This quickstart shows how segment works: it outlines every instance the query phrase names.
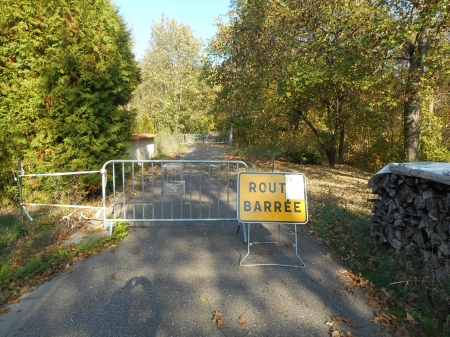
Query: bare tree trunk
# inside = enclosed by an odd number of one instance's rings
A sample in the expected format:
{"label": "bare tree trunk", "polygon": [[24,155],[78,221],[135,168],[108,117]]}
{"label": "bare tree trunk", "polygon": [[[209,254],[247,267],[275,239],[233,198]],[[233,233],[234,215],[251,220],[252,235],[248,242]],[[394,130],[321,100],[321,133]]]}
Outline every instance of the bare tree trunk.
{"label": "bare tree trunk", "polygon": [[419,161],[420,155],[420,128],[419,124],[420,110],[420,96],[421,79],[424,69],[424,63],[425,57],[430,47],[429,39],[426,32],[421,32],[414,44],[411,41],[407,46],[407,53],[409,60],[409,66],[406,87],[406,99],[404,107],[404,149],[406,161],[411,162]]}
{"label": "bare tree trunk", "polygon": [[340,132],[339,139],[339,155],[338,162],[339,164],[343,164],[344,162],[344,149],[345,131],[345,125],[342,123],[340,127],[340,129],[339,134]]}
{"label": "bare tree trunk", "polygon": [[404,112],[404,136],[405,160],[409,162],[415,162],[419,161],[420,147],[420,129],[419,125],[420,107],[420,100],[414,96],[409,98],[405,103]]}
{"label": "bare tree trunk", "polygon": [[230,127],[229,136],[229,146],[232,146],[233,144],[233,126],[231,123]]}
{"label": "bare tree trunk", "polygon": [[334,168],[336,163],[336,137],[334,133],[330,133],[330,140],[328,144],[326,144],[320,135],[319,131],[317,130],[308,118],[304,115],[303,111],[299,108],[295,108],[294,111],[305,121],[308,126],[314,133],[319,144],[325,153],[327,157],[330,167]]}

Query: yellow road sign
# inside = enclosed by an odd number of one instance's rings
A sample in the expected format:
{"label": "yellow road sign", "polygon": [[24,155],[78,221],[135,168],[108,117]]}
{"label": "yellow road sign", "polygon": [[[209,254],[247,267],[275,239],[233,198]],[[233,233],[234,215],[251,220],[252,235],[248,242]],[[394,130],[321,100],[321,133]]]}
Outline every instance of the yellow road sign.
{"label": "yellow road sign", "polygon": [[299,173],[272,173],[250,172],[240,172],[238,178],[238,220],[242,222],[289,223],[306,223],[308,220],[307,197],[306,192],[306,179],[304,175]]}

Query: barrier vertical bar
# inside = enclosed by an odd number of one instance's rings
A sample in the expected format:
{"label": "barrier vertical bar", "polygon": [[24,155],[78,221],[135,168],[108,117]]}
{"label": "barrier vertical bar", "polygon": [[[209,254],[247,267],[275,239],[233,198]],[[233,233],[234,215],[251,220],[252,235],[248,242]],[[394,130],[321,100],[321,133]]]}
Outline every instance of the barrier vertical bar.
{"label": "barrier vertical bar", "polygon": [[154,215],[155,209],[154,191],[154,164],[152,161],[151,165],[152,173],[151,177],[152,179],[151,185],[152,183],[152,216],[153,220],[155,217],[155,213]]}
{"label": "barrier vertical bar", "polygon": [[208,168],[208,218],[211,218],[211,163],[209,163]]}
{"label": "barrier vertical bar", "polygon": [[217,182],[218,188],[218,210],[217,217],[220,217],[220,171],[221,165],[219,162],[218,167],[218,184]]}
{"label": "barrier vertical bar", "polygon": [[21,164],[21,160],[22,159],[18,158],[18,172],[19,170],[18,179],[19,197],[19,201],[21,217],[21,234],[23,238],[25,236],[24,223],[23,212],[24,214],[23,204],[22,183],[22,179],[23,169]]}
{"label": "barrier vertical bar", "polygon": [[229,201],[230,195],[230,184],[229,186],[230,180],[230,165],[228,162],[227,173],[227,216],[229,216],[230,200]]}
{"label": "barrier vertical bar", "polygon": [[171,192],[170,196],[171,212],[171,219],[174,219],[173,206],[173,195]]}
{"label": "barrier vertical bar", "polygon": [[131,166],[132,174],[132,189],[131,196],[133,204],[133,219],[137,218],[136,217],[135,197],[136,194],[135,189],[135,165],[134,161]]}
{"label": "barrier vertical bar", "polygon": [[192,185],[192,163],[190,163],[190,189],[189,187],[190,191],[190,210],[189,215],[191,219],[192,217],[192,190],[193,192]]}
{"label": "barrier vertical bar", "polygon": [[[183,217],[183,209],[182,204],[183,198],[183,194],[181,194],[180,197],[180,219],[184,218]],[[182,174],[184,180],[184,164],[182,167]],[[185,185],[185,191],[184,191],[186,194],[186,187]]]}
{"label": "barrier vertical bar", "polygon": [[113,212],[114,220],[116,217],[116,180],[115,167],[115,163],[112,163],[113,175]]}
{"label": "barrier vertical bar", "polygon": [[165,197],[164,190],[164,179],[163,175],[164,175],[163,169],[163,165],[161,162],[160,167],[162,179],[162,183],[161,181],[162,187],[161,185],[162,191],[162,199],[161,206],[162,214],[161,212],[163,219],[164,217],[164,201]]}
{"label": "barrier vertical bar", "polygon": [[142,214],[142,218],[145,219],[145,215],[144,198],[144,191],[145,187],[144,182],[144,164],[142,161],[141,166],[141,196]]}
{"label": "barrier vertical bar", "polygon": [[106,175],[106,169],[102,169],[101,171],[102,187],[102,199],[103,217],[103,229],[106,229],[106,179],[105,181]]}
{"label": "barrier vertical bar", "polygon": [[123,216],[125,220],[127,217],[127,213],[126,198],[126,194],[125,175],[125,164],[126,163],[122,162],[122,190],[123,194],[122,198],[123,200],[123,204],[122,208],[123,210]]}
{"label": "barrier vertical bar", "polygon": [[202,163],[200,163],[199,168],[199,202],[200,206],[199,211],[199,217],[201,220],[202,216],[202,182]]}

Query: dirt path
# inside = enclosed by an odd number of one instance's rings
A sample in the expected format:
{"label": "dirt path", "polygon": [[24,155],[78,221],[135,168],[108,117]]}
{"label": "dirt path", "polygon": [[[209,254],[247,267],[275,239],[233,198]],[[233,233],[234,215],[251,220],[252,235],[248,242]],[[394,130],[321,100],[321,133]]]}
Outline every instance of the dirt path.
{"label": "dirt path", "polygon": [[192,160],[220,160],[228,155],[227,151],[225,147],[220,145],[192,145],[187,148],[185,152],[181,155],[179,159]]}

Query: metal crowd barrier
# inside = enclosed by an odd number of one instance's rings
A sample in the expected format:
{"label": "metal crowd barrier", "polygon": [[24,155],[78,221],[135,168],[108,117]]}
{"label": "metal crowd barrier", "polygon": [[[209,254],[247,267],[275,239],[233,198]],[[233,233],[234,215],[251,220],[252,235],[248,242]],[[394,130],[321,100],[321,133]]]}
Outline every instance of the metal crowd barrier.
{"label": "metal crowd barrier", "polygon": [[193,160],[112,160],[105,163],[102,169],[103,181],[102,185],[104,216],[104,225],[112,233],[114,223],[119,221],[138,222],[205,221],[237,221],[237,177],[239,172],[248,170],[247,166],[243,161]]}

